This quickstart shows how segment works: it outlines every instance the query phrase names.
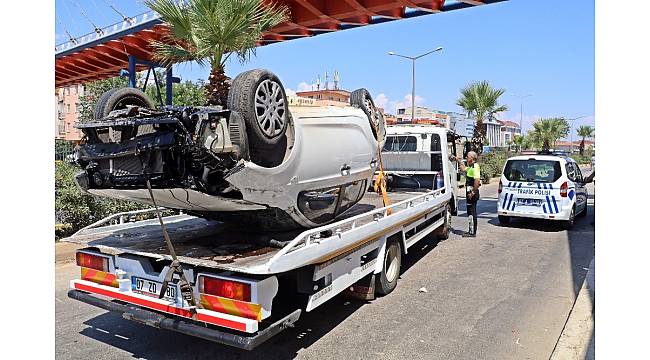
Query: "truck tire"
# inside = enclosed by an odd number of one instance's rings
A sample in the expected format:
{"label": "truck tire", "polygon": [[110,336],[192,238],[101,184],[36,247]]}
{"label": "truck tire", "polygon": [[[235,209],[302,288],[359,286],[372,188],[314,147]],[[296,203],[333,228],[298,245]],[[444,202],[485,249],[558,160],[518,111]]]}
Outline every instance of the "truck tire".
{"label": "truck tire", "polygon": [[400,274],[402,249],[401,248],[401,244],[399,240],[389,240],[384,253],[382,272],[376,278],[376,292],[381,295],[386,295],[393,291],[397,285],[397,282]]}
{"label": "truck tire", "polygon": [[361,109],[365,113],[369,120],[370,126],[375,139],[383,145],[386,135],[386,127],[385,120],[382,113],[377,109],[371,96],[367,89],[363,88],[352,91],[350,98],[350,104]]}
{"label": "truck tire", "polygon": [[244,119],[251,151],[263,149],[269,151],[276,150],[275,146],[282,142],[290,120],[285,90],[279,78],[268,70],[260,69],[256,69],[240,73],[233,81],[228,96],[227,104],[229,109],[238,112]]}
{"label": "truck tire", "polygon": [[442,226],[435,230],[435,234],[438,240],[446,240],[450,237],[451,226],[452,214],[451,205],[448,203],[443,214],[445,221]]}
{"label": "truck tire", "polygon": [[145,93],[138,89],[134,88],[120,88],[109,90],[102,95],[97,102],[93,114],[94,120],[99,120],[108,116],[111,111],[116,110],[124,109],[128,106],[136,106],[151,109],[155,108],[155,104],[153,102]]}
{"label": "truck tire", "polygon": [[500,224],[505,225],[509,224],[510,222],[510,217],[501,215],[498,215],[498,220]]}

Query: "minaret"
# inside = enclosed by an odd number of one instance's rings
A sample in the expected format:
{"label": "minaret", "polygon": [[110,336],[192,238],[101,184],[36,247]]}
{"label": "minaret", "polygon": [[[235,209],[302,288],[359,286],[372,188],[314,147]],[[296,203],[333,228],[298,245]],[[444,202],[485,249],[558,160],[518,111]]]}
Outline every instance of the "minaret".
{"label": "minaret", "polygon": [[320,75],[318,75],[316,81],[317,90],[320,90]]}
{"label": "minaret", "polygon": [[329,78],[327,70],[325,70],[325,89],[328,90],[329,90],[329,85],[328,80]]}
{"label": "minaret", "polygon": [[334,89],[337,90],[339,89],[339,85],[340,77],[339,72],[336,70],[335,69],[334,76]]}

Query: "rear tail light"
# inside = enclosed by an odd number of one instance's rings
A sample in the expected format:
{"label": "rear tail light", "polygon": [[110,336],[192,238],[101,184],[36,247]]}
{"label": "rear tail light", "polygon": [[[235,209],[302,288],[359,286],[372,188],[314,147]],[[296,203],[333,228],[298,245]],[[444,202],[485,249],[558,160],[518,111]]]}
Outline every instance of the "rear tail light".
{"label": "rear tail light", "polygon": [[568,191],[568,182],[565,181],[561,186],[560,189],[560,196],[563,197],[567,197]]}
{"label": "rear tail light", "polygon": [[501,182],[499,182],[498,193],[500,194],[502,192],[502,188],[503,186]]}
{"label": "rear tail light", "polygon": [[96,255],[86,253],[78,252],[76,255],[76,262],[78,266],[83,267],[89,268],[105,272],[109,272],[109,263],[108,258]]}
{"label": "rear tail light", "polygon": [[199,276],[199,292],[202,293],[247,302],[251,302],[251,288],[250,284],[234,281],[214,278],[203,276]]}

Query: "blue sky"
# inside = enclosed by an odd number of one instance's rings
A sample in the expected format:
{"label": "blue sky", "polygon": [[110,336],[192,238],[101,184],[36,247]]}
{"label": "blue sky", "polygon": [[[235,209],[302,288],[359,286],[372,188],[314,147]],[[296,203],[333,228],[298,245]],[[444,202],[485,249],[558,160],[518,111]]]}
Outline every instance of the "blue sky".
{"label": "blue sky", "polygon": [[[411,83],[411,65],[409,60],[387,55],[389,51],[412,56],[443,46],[444,50],[418,60],[416,79],[416,102],[442,111],[462,111],[455,103],[461,87],[472,81],[487,80],[494,86],[507,89],[500,102],[511,108],[499,118],[519,122],[520,109],[519,99],[511,94],[534,94],[524,100],[524,130],[528,130],[533,120],[540,117],[563,116],[570,118],[586,116],[573,122],[575,127],[594,123],[594,0],[511,0],[502,3],[379,24],[265,46],[258,49],[256,58],[242,66],[235,60],[228,63],[225,71],[230,77],[250,68],[268,68],[278,75],[286,87],[294,91],[310,86],[319,74],[323,82],[326,69],[331,75],[336,69],[340,73],[342,89],[353,90],[360,87],[367,87],[378,102],[391,111],[402,103],[410,103]],[[81,14],[78,3],[97,26],[105,26],[122,19],[106,5],[111,2],[121,11],[131,16],[147,10],[141,1],[115,0],[56,0],[56,44],[68,39],[60,22],[75,37],[92,31],[93,27]],[[194,64],[178,64],[174,71],[184,79],[206,78],[209,70]]]}

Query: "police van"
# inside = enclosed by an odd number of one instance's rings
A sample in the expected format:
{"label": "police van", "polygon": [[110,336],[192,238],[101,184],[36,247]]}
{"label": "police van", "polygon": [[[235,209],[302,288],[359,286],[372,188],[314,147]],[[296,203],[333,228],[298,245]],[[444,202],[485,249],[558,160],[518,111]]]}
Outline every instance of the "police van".
{"label": "police van", "polygon": [[562,221],[565,228],[570,229],[574,224],[575,216],[586,216],[588,194],[586,185],[589,181],[584,178],[578,165],[573,159],[560,153],[547,152],[530,155],[517,156],[509,158],[505,164],[498,188],[499,198],[497,210],[499,223],[507,225],[512,217],[532,218]]}

